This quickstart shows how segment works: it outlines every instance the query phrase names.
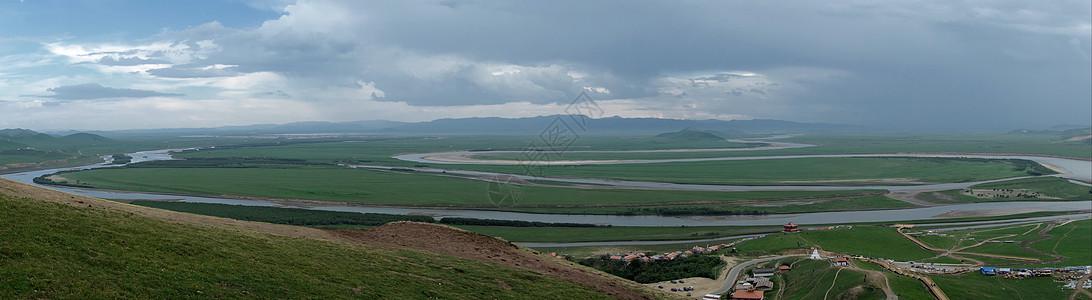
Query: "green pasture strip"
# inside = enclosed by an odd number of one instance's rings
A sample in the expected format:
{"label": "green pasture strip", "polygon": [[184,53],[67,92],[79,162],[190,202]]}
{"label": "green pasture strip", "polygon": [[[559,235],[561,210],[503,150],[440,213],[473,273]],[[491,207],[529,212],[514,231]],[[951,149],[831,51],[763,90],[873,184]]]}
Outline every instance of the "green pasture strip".
{"label": "green pasture strip", "polygon": [[978,272],[971,272],[958,275],[935,275],[930,277],[945,293],[950,299],[966,299],[970,300],[983,299],[1064,299],[1073,291],[1060,288],[1063,283],[1055,283],[1051,277],[1038,277],[1023,279],[1007,279],[1002,276],[985,276]]}
{"label": "green pasture strip", "polygon": [[1086,220],[1075,221],[1066,225],[1053,228],[1048,234],[1052,235],[1052,238],[1030,244],[1029,246],[1042,252],[1062,255],[1068,258],[1055,264],[1059,266],[1071,266],[1092,265],[1092,219],[1084,219]]}
{"label": "green pasture strip", "polygon": [[[148,192],[208,195],[231,195],[293,199],[307,199],[417,206],[443,206],[448,205],[464,207],[497,208],[487,197],[487,182],[476,181],[433,175],[321,166],[286,168],[146,168],[100,169],[63,174],[65,178],[98,188]],[[554,207],[625,203],[654,205],[702,201],[714,204],[721,202],[743,201],[776,204],[778,199],[809,197],[836,197],[875,192],[866,190],[844,191],[777,191],[731,192],[571,188],[524,186],[516,207],[507,210],[522,208],[532,209],[541,206],[548,209]],[[859,204],[867,204],[859,209],[872,208],[867,203],[874,203],[881,208],[902,205],[872,197]]]}
{"label": "green pasture strip", "polygon": [[[964,194],[962,190],[950,190],[938,192],[947,195],[959,202],[983,202],[1006,201],[1039,201],[1092,200],[1092,188],[1072,183],[1064,179],[1055,177],[1037,177],[975,185],[967,189],[1003,190],[1010,189],[1027,190],[1028,193],[1039,193],[1046,197],[978,197]],[[948,202],[943,200],[927,200],[941,203]]]}
{"label": "green pasture strip", "polygon": [[[1054,174],[1034,162],[1023,160],[966,159],[944,158],[794,158],[784,159],[658,163],[595,165],[532,167],[543,175],[554,177],[589,178],[695,184],[754,185],[892,185],[909,184],[898,181],[904,179],[915,182],[964,182],[1027,176],[1031,173]],[[525,173],[524,166],[506,165],[445,165],[444,168],[451,168],[510,173]],[[883,178],[897,181],[883,183]]]}
{"label": "green pasture strip", "polygon": [[1089,144],[1065,142],[1057,135],[1017,135],[994,132],[961,133],[943,132],[915,132],[911,133],[859,133],[802,135],[782,140],[791,142],[821,144],[821,147],[779,150],[790,153],[812,153],[816,154],[851,153],[891,153],[926,152],[994,153],[1025,154],[1053,155],[1071,157],[1092,157]]}
{"label": "green pasture strip", "polygon": [[853,261],[854,264],[863,269],[878,271],[882,273],[886,278],[891,289],[899,299],[914,300],[929,300],[934,298],[923,283],[913,278],[896,274],[889,271],[875,264],[858,261]]}
{"label": "green pasture strip", "polygon": [[270,207],[199,203],[136,200],[129,203],[131,204],[189,213],[221,217],[242,220],[302,226],[339,225],[360,225],[375,226],[397,221],[433,222],[433,217],[385,214],[345,212],[275,207]]}
{"label": "green pasture strip", "polygon": [[739,244],[736,248],[742,254],[767,254],[778,253],[785,250],[806,249],[817,246],[827,251],[848,254],[905,261],[936,256],[932,252],[922,249],[897,233],[894,228],[886,227],[862,225],[855,225],[850,228],[837,228],[829,230],[810,230],[797,233],[778,233]]}
{"label": "green pasture strip", "polygon": [[[835,267],[828,261],[822,260],[803,260],[796,263],[790,271],[779,276],[783,277],[785,285],[776,289],[783,289],[783,299],[825,299],[824,296],[830,299],[863,299],[882,298],[884,293],[879,287],[873,286],[865,280],[865,274],[859,271]],[[859,285],[860,289],[854,290]],[[829,288],[830,294],[826,295]]]}
{"label": "green pasture strip", "polygon": [[627,227],[623,226],[599,227],[515,227],[493,226],[472,226],[460,225],[456,227],[486,235],[500,237],[512,242],[582,242],[605,241],[625,241],[642,240],[640,241],[702,239],[741,235],[775,232],[782,230],[780,226],[737,226],[663,227]]}

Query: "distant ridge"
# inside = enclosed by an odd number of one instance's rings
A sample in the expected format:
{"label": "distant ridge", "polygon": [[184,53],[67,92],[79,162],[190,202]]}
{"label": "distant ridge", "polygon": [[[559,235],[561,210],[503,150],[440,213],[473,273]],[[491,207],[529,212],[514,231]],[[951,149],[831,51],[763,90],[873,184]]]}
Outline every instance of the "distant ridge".
{"label": "distant ridge", "polygon": [[676,132],[661,133],[655,136],[656,138],[672,140],[692,141],[701,140],[722,140],[734,138],[742,138],[751,137],[755,136],[738,130],[716,131],[707,130],[703,131],[699,129],[691,127],[688,127],[680,131]]}
{"label": "distant ridge", "polygon": [[113,143],[113,140],[100,135],[80,132],[61,136],[56,136],[25,129],[18,128],[14,129],[0,129],[0,150],[7,149],[31,148],[42,149],[50,149],[55,150],[69,148],[76,146],[97,145]]}
{"label": "distant ridge", "polygon": [[94,131],[93,133],[109,136],[159,135],[163,134],[186,135],[332,134],[539,134],[553,125],[582,134],[657,134],[690,127],[723,133],[730,138],[742,133],[766,134],[777,133],[803,133],[853,131],[861,131],[861,127],[849,125],[820,123],[806,123],[778,120],[759,119],[751,120],[696,120],[612,117],[595,119],[585,118],[579,123],[565,114],[522,118],[505,118],[493,117],[446,119],[412,123],[380,120],[347,122],[307,122],[220,127],[106,131]]}

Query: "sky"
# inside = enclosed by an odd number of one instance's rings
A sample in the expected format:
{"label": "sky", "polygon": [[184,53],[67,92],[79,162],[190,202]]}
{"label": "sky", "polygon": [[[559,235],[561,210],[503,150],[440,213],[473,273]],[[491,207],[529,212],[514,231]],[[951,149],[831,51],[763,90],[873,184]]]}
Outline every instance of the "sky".
{"label": "sky", "polygon": [[521,117],[562,114],[569,102],[584,92],[609,116],[687,119],[765,119],[850,124],[890,129],[995,129],[1042,128],[1060,124],[1092,125],[1092,2],[1086,0],[1032,1],[564,1],[187,0],[183,1],[57,0],[0,0],[0,128],[27,128],[37,130],[105,130],[202,127],[318,121],[392,120],[417,122],[442,118]]}

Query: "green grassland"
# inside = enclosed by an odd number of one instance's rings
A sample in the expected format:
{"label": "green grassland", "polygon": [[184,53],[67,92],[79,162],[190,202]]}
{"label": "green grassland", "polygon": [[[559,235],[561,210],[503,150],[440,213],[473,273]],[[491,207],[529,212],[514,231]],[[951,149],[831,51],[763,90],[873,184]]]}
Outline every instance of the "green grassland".
{"label": "green grassland", "polygon": [[1064,299],[1073,291],[1060,288],[1063,283],[1055,283],[1051,277],[1039,277],[1016,280],[1012,279],[1006,279],[1000,276],[985,276],[977,272],[971,272],[959,275],[930,276],[949,298],[954,299]]}
{"label": "green grassland", "polygon": [[486,235],[500,237],[512,242],[575,242],[639,240],[644,241],[665,240],[701,239],[780,231],[780,226],[773,227],[769,226],[719,226],[697,227],[692,226],[682,227],[626,227],[622,226],[602,227],[581,227],[577,228],[563,227],[532,227],[528,228],[491,226],[455,226],[471,231]]}
{"label": "green grassland", "polygon": [[1053,228],[1048,234],[1054,237],[1028,245],[1032,248],[1047,253],[1062,255],[1068,257],[1064,260],[1056,264],[1060,266],[1069,266],[1092,265],[1092,234],[1092,219],[1083,220],[1072,222],[1066,225]]}
{"label": "green grassland", "polygon": [[[622,226],[552,227],[558,225],[547,223],[543,226],[523,227],[491,225],[453,225],[445,219],[441,223],[490,236],[500,237],[512,242],[578,242],[601,241],[658,240],[677,240],[713,238],[749,234],[775,232],[782,230],[780,226],[692,226],[670,227],[626,227]],[[135,200],[128,203],[132,204],[182,212],[244,220],[292,225],[329,228],[367,228],[395,221],[435,222],[432,217],[382,214],[364,214],[360,213],[290,208],[178,202]]]}
{"label": "green grassland", "polygon": [[801,260],[794,264],[791,271],[776,276],[783,277],[784,286],[775,286],[775,290],[766,292],[767,295],[781,294],[781,299],[885,299],[884,292],[877,286],[873,285],[866,281],[864,272],[849,269],[834,267],[829,261],[821,260]]}
{"label": "green grassland", "polygon": [[875,264],[858,261],[852,261],[853,264],[863,269],[878,271],[882,273],[886,278],[890,287],[899,299],[914,300],[924,300],[935,299],[922,282],[910,277],[899,275],[889,271]]}
{"label": "green grassland", "polygon": [[[162,298],[428,298],[463,299],[534,297],[564,299],[605,297],[572,284],[524,270],[459,258],[405,251],[394,251],[335,243],[172,223],[125,213],[73,207],[0,194],[0,265],[4,266],[0,278],[0,298],[79,298],[86,299],[109,298],[149,299]],[[502,288],[498,281],[512,289]]]}
{"label": "green grassland", "polygon": [[103,162],[102,156],[121,154],[147,150],[239,144],[252,144],[255,139],[241,138],[216,138],[210,137],[194,138],[168,137],[112,139],[90,134],[74,134],[66,136],[54,136],[30,132],[22,136],[12,137],[0,134],[0,173],[10,173],[33,170],[85,165]]}
{"label": "green grassland", "polygon": [[[963,182],[1024,176],[1028,176],[1030,172],[1054,174],[1036,163],[1022,160],[951,159],[943,158],[796,158],[788,159],[625,164],[566,166],[552,166],[544,168],[543,174],[556,177],[595,178],[621,180],[700,184],[755,185],[896,185],[900,182],[883,183],[876,180],[885,179],[897,179],[913,182]],[[511,173],[521,173],[525,169],[519,166],[476,165],[450,165],[444,167]]]}
{"label": "green grassland", "polygon": [[434,218],[427,216],[419,216],[346,212],[277,207],[250,206],[204,203],[191,203],[183,202],[135,200],[128,202],[131,204],[174,211],[242,220],[301,226],[337,226],[341,225],[362,226],[376,226],[398,221],[433,222]]}
{"label": "green grassland", "polygon": [[[1064,179],[1055,177],[1036,177],[975,185],[963,190],[949,190],[937,192],[948,196],[947,199],[940,199],[927,193],[919,194],[918,198],[938,203],[953,202],[983,202],[1006,201],[1047,201],[1070,200],[1092,200],[1092,188],[1072,183]],[[1039,193],[1045,197],[979,197],[968,195],[962,191],[971,189],[980,190],[988,190],[995,189],[999,190],[1010,189],[1028,190],[1026,194]]]}
{"label": "green grassland", "polygon": [[742,243],[736,247],[740,255],[758,255],[776,253],[786,250],[807,249],[816,246],[825,250],[840,253],[906,261],[936,256],[932,252],[922,249],[897,233],[894,228],[877,226],[859,225],[851,228],[837,228],[829,230],[812,230],[795,233],[780,233]]}
{"label": "green grassland", "polygon": [[[803,148],[755,151],[658,153],[634,153],[626,159],[696,158],[702,157],[825,154],[901,153],[918,152],[1002,153],[1017,154],[1050,155],[1069,157],[1092,157],[1092,146],[1086,143],[1062,142],[1063,137],[1054,135],[1016,135],[992,132],[965,133],[934,132],[932,133],[858,133],[802,135],[776,141],[816,144],[820,146]],[[563,159],[616,159],[614,154],[569,152],[563,154]],[[519,154],[494,154],[482,153],[483,157],[494,159],[514,159]]]}
{"label": "green grassland", "polygon": [[[307,160],[317,162],[360,163],[400,166],[410,166],[416,164],[391,158],[394,154],[473,150],[522,151],[533,141],[538,140],[537,136],[445,136],[443,137],[395,137],[336,139],[317,139],[307,143],[257,144],[241,144],[181,153],[178,157],[275,157]],[[691,149],[730,148],[749,147],[753,145],[720,141],[671,141],[649,137],[621,136],[596,136],[576,140],[567,150],[646,150],[686,148]]]}
{"label": "green grassland", "polygon": [[[287,166],[269,167],[248,166],[233,168],[108,168],[61,174],[69,181],[96,188],[148,192],[206,195],[233,195],[255,197],[341,201],[375,204],[413,206],[448,206],[538,212],[649,214],[658,213],[653,209],[643,210],[642,207],[654,208],[672,203],[691,204],[694,213],[719,212],[709,209],[720,207],[734,211],[744,210],[765,213],[815,211],[833,209],[858,209],[904,207],[909,204],[877,195],[875,191],[864,190],[844,191],[791,191],[723,192],[618,189],[587,189],[560,187],[522,186],[522,196],[514,205],[496,206],[487,198],[487,182],[411,172],[406,173],[327,166],[291,167]],[[791,204],[801,202],[817,202],[810,205],[775,206],[781,204]],[[795,202],[783,202],[777,199],[788,199]],[[170,164],[176,161],[170,161],[157,164]]]}
{"label": "green grassland", "polygon": [[984,132],[953,133],[949,132],[936,132],[934,133],[867,133],[802,135],[782,140],[791,142],[820,144],[820,147],[780,150],[786,153],[811,153],[818,154],[841,153],[891,153],[924,152],[997,153],[1052,155],[1068,157],[1092,157],[1092,145],[1078,142],[1063,142],[1063,137],[1058,135],[1024,135]]}

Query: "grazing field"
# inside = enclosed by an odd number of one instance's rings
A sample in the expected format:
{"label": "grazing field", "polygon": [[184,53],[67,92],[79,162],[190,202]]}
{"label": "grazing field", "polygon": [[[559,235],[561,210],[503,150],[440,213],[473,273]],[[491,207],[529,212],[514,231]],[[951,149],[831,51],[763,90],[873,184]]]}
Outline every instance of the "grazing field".
{"label": "grazing field", "polygon": [[783,141],[818,144],[823,146],[807,148],[780,150],[789,153],[876,153],[935,152],[1031,154],[1091,158],[1090,144],[1078,142],[1064,142],[1064,137],[1058,135],[1012,134],[988,132],[968,133],[933,132],[931,133],[863,133],[841,134],[821,134],[803,135],[785,139]]}
{"label": "grazing field", "polygon": [[1058,283],[1049,277],[1039,277],[1015,280],[1011,279],[1006,279],[1001,276],[985,276],[977,272],[971,272],[959,275],[930,276],[942,290],[944,290],[949,298],[955,299],[1064,299],[1073,291],[1060,288],[1063,283]]}
{"label": "grazing field", "polygon": [[189,213],[221,217],[242,220],[302,226],[325,226],[348,225],[377,226],[391,222],[400,221],[433,222],[433,217],[384,214],[366,214],[351,212],[340,212],[292,208],[251,206],[199,203],[136,200],[129,203],[131,204]]}
{"label": "grazing field", "polygon": [[858,261],[851,262],[860,268],[879,272],[883,274],[892,290],[899,299],[916,300],[926,300],[935,299],[922,282],[914,278],[909,277],[896,274],[881,267],[875,264]]}
{"label": "grazing field", "polygon": [[800,260],[792,265],[791,271],[777,276],[782,277],[785,284],[779,287],[775,285],[775,290],[767,292],[767,294],[781,295],[780,299],[884,299],[884,293],[879,286],[869,282],[862,271],[840,267],[835,267],[827,260]]}
{"label": "grazing field", "polygon": [[[658,163],[602,165],[558,166],[548,167],[543,173],[549,176],[697,184],[758,185],[899,185],[927,182],[963,182],[1055,173],[1033,162],[1022,160],[964,159],[944,158],[795,158],[785,159]],[[512,173],[521,173],[524,168],[517,166],[470,165],[447,165],[453,168]]]}
{"label": "grazing field", "polygon": [[[906,261],[936,256],[932,252],[922,249],[898,234],[894,228],[877,226],[861,225],[836,228],[828,230],[810,230],[797,233],[779,233],[742,243],[736,247],[740,255],[757,255],[779,253],[786,250],[807,249],[818,247],[824,250],[839,253]],[[870,241],[864,244],[860,241]]]}
{"label": "grazing field", "polygon": [[75,299],[119,298],[312,298],[429,298],[466,299],[527,297],[565,299],[607,297],[574,284],[528,271],[480,261],[409,251],[399,251],[201,226],[179,224],[128,213],[91,208],[81,208],[0,194],[0,227],[5,231],[0,237],[0,262],[5,276],[0,276],[0,298]]}
{"label": "grazing field", "polygon": [[638,240],[642,241],[665,240],[704,239],[750,234],[776,232],[780,230],[780,226],[776,227],[765,226],[711,227],[626,227],[622,226],[602,227],[584,227],[580,228],[558,227],[528,228],[491,226],[456,226],[464,229],[491,236],[500,237],[513,242],[580,242],[603,241],[621,241]]}
{"label": "grazing field", "polygon": [[1064,179],[1053,177],[1038,177],[975,185],[963,190],[951,190],[936,192],[944,195],[939,197],[930,193],[924,193],[917,195],[920,199],[937,203],[957,203],[1007,201],[1047,201],[1070,200],[1092,200],[1092,188],[1072,183]]}
{"label": "grazing field", "polygon": [[[244,144],[180,153],[179,157],[246,157],[267,156],[307,160],[317,162],[340,162],[408,166],[416,164],[391,158],[394,154],[451,151],[476,150],[521,151],[533,141],[537,140],[538,136],[445,136],[441,137],[383,137],[343,139],[317,139],[309,143],[259,144]],[[745,148],[754,145],[719,141],[670,141],[644,136],[595,136],[576,140],[567,150],[637,150]]]}
{"label": "grazing field", "polygon": [[1046,233],[1053,237],[1029,244],[1031,248],[1047,253],[1062,255],[1068,257],[1057,265],[1073,266],[1088,265],[1092,265],[1092,251],[1090,251],[1090,245],[1092,245],[1092,219],[1084,219],[1086,220],[1075,221],[1063,226],[1058,226]]}
{"label": "grazing field", "polygon": [[[1040,264],[973,255],[966,255],[967,257],[980,260],[988,264],[1005,264],[1018,263],[1025,266],[1069,266],[1092,265],[1092,257],[1089,253],[1089,245],[1092,245],[1092,219],[1084,219],[1050,229],[1046,234],[1051,237],[1042,236],[1038,233],[1046,229],[1049,223],[1037,223],[1002,227],[958,230],[939,232],[947,236],[917,236],[919,240],[939,249],[959,249],[963,252],[1011,256],[1050,261],[1054,259],[1053,255],[1060,255],[1066,257],[1062,261]],[[1037,240],[1027,246],[1046,254],[1037,253],[1023,248],[1021,242]],[[997,241],[1013,241],[1013,243],[983,242],[991,239]]]}
{"label": "grazing field", "polygon": [[[487,199],[487,182],[429,174],[406,173],[329,166],[271,167],[248,166],[237,168],[117,168],[99,169],[63,174],[64,179],[97,188],[149,192],[207,195],[233,195],[251,197],[340,201],[403,206],[462,207],[521,211],[622,214],[656,214],[658,208],[680,204],[676,214],[727,213],[762,213],[905,207],[909,204],[877,195],[877,191],[862,190],[846,191],[792,191],[724,192],[616,189],[524,186],[522,196],[514,205],[496,206]],[[157,164],[170,164],[176,161],[165,161]]]}

